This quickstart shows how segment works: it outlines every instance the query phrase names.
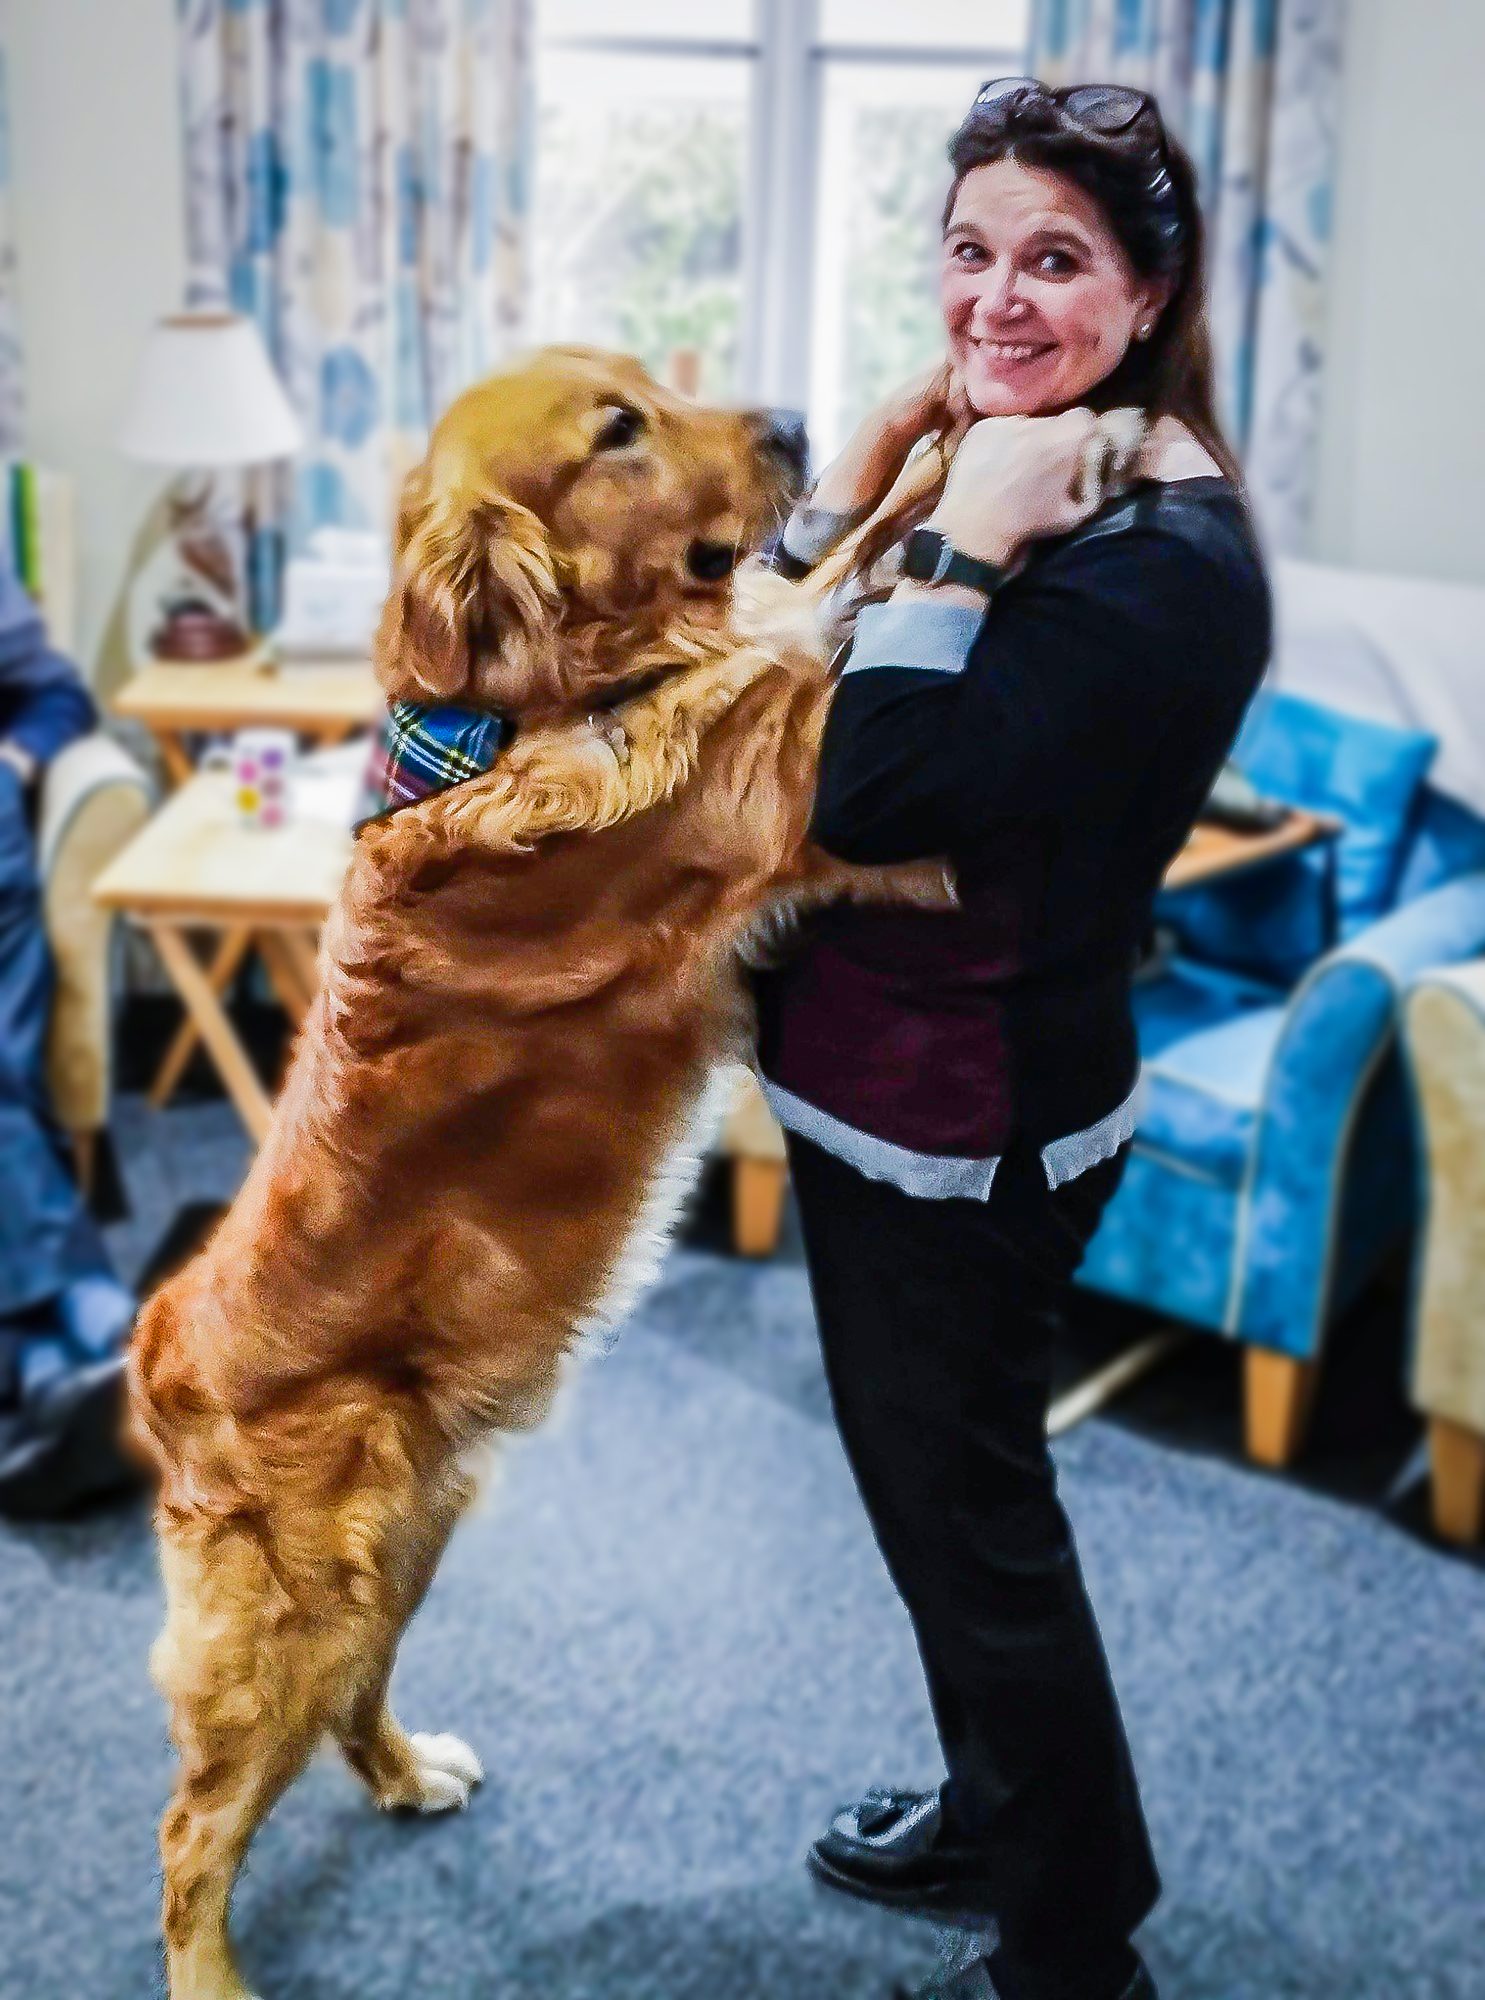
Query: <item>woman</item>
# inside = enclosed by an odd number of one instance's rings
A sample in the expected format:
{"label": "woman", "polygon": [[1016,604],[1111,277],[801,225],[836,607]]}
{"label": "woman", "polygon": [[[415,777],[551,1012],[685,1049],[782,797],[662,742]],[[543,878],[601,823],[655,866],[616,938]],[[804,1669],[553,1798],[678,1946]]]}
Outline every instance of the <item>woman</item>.
{"label": "woman", "polygon": [[[1138,1064],[1130,980],[1156,890],[1222,763],[1269,652],[1269,595],[1235,471],[1214,415],[1194,175],[1145,94],[1099,87],[1057,92],[1014,78],[985,87],[954,141],[941,275],[949,363],[887,404],[854,437],[785,532],[786,560],[804,569],[879,502],[924,434],[958,447],[935,495],[867,533],[859,571],[907,535],[904,580],[861,612],[828,725],[813,831],[826,849],[858,863],[948,855],[962,902],[952,915],[840,908],[813,923],[804,949],[759,985],[760,1067],[787,1141],[834,1409],[878,1542],[915,1625],[949,1777],[938,1795],[874,1791],[838,1815],[811,1854],[818,1875],[856,1894],[915,1909],[994,1918],[995,1950],[931,1992],[955,2000],[1150,2000],[1155,1988],[1129,1940],[1159,1891],[1124,1732],[1045,1443],[1049,1342],[1058,1304],[1122,1172]],[[1099,413],[1131,405],[1150,423],[1136,478],[1103,503],[1081,477]]]}

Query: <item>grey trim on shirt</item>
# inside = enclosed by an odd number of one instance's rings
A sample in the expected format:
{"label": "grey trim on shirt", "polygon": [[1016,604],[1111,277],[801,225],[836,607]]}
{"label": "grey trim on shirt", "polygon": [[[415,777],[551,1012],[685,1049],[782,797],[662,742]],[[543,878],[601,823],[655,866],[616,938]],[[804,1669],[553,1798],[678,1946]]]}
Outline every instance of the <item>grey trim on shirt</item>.
{"label": "grey trim on shirt", "polygon": [[957,603],[941,601],[925,596],[901,602],[884,602],[865,606],[857,617],[853,641],[843,672],[849,674],[883,666],[896,666],[953,674],[962,671],[984,622],[985,610]]}
{"label": "grey trim on shirt", "polygon": [[[887,1182],[910,1196],[933,1199],[989,1199],[1002,1154],[979,1157],[932,1154],[896,1145],[844,1122],[760,1074],[761,1091],[781,1126],[839,1158],[869,1179]],[[1125,1100],[1093,1125],[1048,1143],[1039,1152],[1049,1190],[1054,1190],[1113,1156],[1134,1133],[1140,1091],[1138,1084]]]}
{"label": "grey trim on shirt", "polygon": [[792,512],[781,535],[781,545],[787,555],[809,568],[815,567],[865,516],[865,510],[839,512],[815,506],[804,500]]}

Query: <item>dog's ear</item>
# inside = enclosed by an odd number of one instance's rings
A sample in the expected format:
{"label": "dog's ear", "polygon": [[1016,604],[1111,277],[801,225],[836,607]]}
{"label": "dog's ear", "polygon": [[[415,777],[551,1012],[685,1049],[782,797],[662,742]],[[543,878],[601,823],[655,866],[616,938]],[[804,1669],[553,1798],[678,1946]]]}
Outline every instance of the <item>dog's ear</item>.
{"label": "dog's ear", "polygon": [[426,463],[408,475],[395,534],[393,580],[376,639],[375,660],[382,689],[394,700],[448,700],[473,692],[491,705],[517,712],[544,691],[552,673],[561,596],[548,535],[538,516],[505,495],[435,478]]}

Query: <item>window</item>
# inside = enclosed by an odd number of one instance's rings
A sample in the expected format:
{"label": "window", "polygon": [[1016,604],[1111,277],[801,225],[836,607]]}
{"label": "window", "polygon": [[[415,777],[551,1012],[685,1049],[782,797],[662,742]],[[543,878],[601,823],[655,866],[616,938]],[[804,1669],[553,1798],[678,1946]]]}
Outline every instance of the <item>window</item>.
{"label": "window", "polygon": [[1030,0],[689,0],[537,0],[540,36],[534,323],[538,339],[588,340],[637,352],[663,378],[691,350],[701,394],[807,409],[816,461],[826,458],[869,405],[941,349],[936,290],[938,216],[949,175],[943,148],[982,80],[1023,66]]}
{"label": "window", "polygon": [[739,349],[743,286],[743,219],[748,172],[750,91],[754,54],[751,0],[709,1],[705,40],[694,32],[698,9],[675,0],[644,0],[644,4],[604,4],[604,0],[542,0],[538,15],[543,31],[538,53],[539,127],[534,272],[534,323],[539,340],[578,339],[637,353],[663,378],[677,350],[693,349],[700,358],[700,393],[719,400],[746,393]]}

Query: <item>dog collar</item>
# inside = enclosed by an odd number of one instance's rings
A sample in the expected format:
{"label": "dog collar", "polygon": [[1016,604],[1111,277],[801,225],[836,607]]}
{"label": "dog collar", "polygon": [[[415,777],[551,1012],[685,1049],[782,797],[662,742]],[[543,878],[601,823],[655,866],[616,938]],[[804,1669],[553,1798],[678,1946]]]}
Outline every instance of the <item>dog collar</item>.
{"label": "dog collar", "polygon": [[391,702],[379,731],[366,777],[365,797],[358,826],[489,771],[515,731],[506,718],[490,712],[459,705]]}

